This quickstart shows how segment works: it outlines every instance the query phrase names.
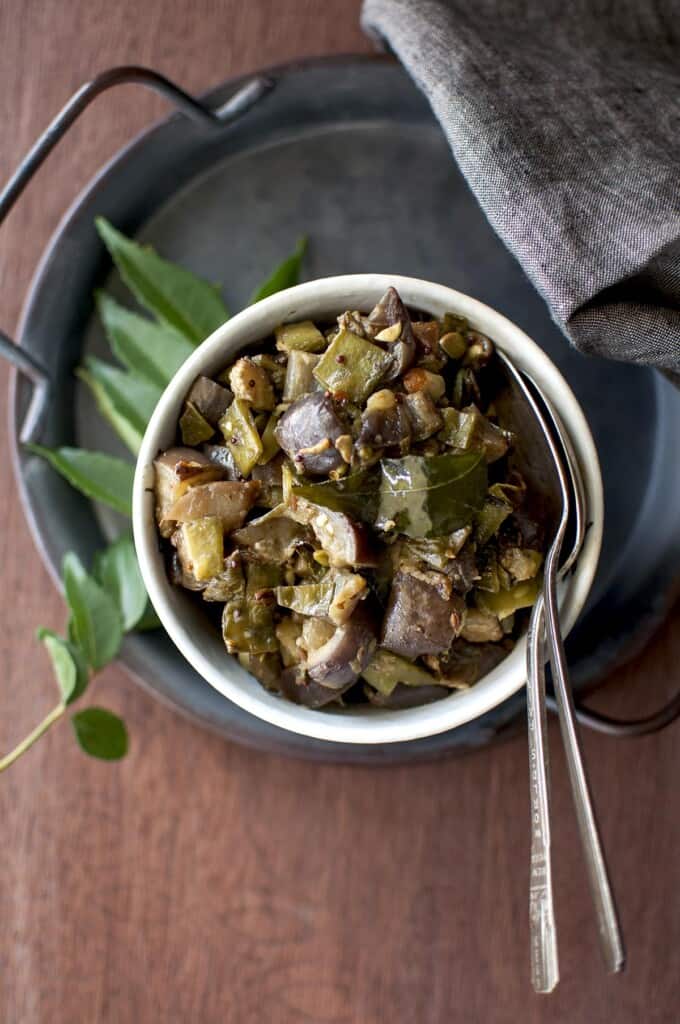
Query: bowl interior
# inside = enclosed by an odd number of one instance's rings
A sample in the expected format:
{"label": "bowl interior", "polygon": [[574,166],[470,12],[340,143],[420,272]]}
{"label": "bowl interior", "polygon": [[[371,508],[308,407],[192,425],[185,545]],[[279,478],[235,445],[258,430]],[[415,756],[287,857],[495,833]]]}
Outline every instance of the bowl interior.
{"label": "bowl interior", "polygon": [[134,534],[141,568],[152,601],[170,637],[194,668],[221,693],[248,711],[280,727],[320,739],[356,743],[383,743],[404,741],[449,730],[483,714],[517,691],[525,682],[525,642],[520,638],[510,656],[469,690],[457,691],[434,704],[395,712],[365,706],[321,711],[298,707],[266,690],[225,651],[219,632],[189,596],[169,583],[158,545],[153,510],[153,460],[159,451],[173,443],[183,397],[199,372],[210,376],[223,368],[239,350],[271,334],[277,324],[294,319],[330,319],[347,308],[368,311],[391,283],[398,289],[406,304],[438,316],[450,310],[467,316],[473,326],[487,335],[523,369],[527,371],[553,404],[568,430],[584,477],[588,518],[592,523],[576,571],[560,589],[560,614],[564,635],[572,627],[586,599],[596,569],[602,534],[602,487],[596,451],[587,423],[573,394],[553,363],[521,330],[496,311],[452,289],[419,280],[390,275],[361,274],[311,281],[273,296],[235,316],[207,339],[181,368],[166,389],[147,428],[137,463],[133,503]]}

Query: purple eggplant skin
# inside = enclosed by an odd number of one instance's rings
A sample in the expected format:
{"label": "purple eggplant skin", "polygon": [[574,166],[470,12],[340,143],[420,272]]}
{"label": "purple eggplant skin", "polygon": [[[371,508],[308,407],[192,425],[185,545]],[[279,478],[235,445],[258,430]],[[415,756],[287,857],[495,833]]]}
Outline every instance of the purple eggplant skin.
{"label": "purple eggplant skin", "polygon": [[384,451],[393,452],[397,458],[408,453],[412,436],[411,421],[407,411],[401,401],[397,400],[393,407],[386,409],[365,409],[361,417],[361,426],[357,441],[358,449],[368,448],[377,454]]}
{"label": "purple eggplant skin", "polygon": [[339,627],[325,644],[310,654],[307,664],[307,671],[312,680],[331,690],[345,689],[354,683],[371,660],[377,644],[377,619],[374,608],[367,602],[362,602],[346,623]]}
{"label": "purple eggplant skin", "polygon": [[464,596],[472,590],[476,581],[480,579],[474,547],[471,543],[466,543],[456,557],[450,561],[445,571],[446,575],[450,578],[453,589],[457,593]]}
{"label": "purple eggplant skin", "polygon": [[408,573],[398,572],[394,577],[382,628],[381,645],[394,653],[412,660],[419,656],[440,653],[448,649],[456,636],[465,605],[464,601],[456,593],[446,600],[433,585]]}
{"label": "purple eggplant skin", "polygon": [[[336,439],[347,432],[336,411],[332,399],[322,391],[305,395],[295,401],[279,420],[275,430],[275,436],[280,446],[293,461],[306,473],[313,476],[324,476],[344,465],[344,459],[333,445]],[[320,451],[308,451],[328,440],[329,446]]]}
{"label": "purple eggplant skin", "polygon": [[204,376],[199,376],[195,380],[187,397],[187,401],[192,403],[208,423],[215,427],[233,400],[233,394],[229,389]]}
{"label": "purple eggplant skin", "polygon": [[398,341],[389,343],[389,351],[392,356],[392,360],[383,378],[384,382],[394,381],[410,368],[416,357],[416,341],[408,312],[395,288],[390,287],[376,305],[369,315],[368,321],[377,332],[398,322],[402,325],[401,335]]}
{"label": "purple eggplant skin", "polygon": [[288,699],[297,704],[314,709],[320,708],[337,701],[345,691],[354,684],[350,682],[340,688],[332,689],[317,682],[309,676],[302,666],[296,665],[284,670],[278,678],[278,686],[281,693]]}

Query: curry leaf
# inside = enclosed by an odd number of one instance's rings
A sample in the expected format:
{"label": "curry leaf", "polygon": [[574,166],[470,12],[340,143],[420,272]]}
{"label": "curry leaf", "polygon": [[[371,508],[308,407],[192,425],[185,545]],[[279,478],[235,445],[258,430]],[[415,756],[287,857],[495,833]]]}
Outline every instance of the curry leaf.
{"label": "curry leaf", "polygon": [[175,373],[193,351],[193,346],[179,333],[169,326],[156,323],[125,308],[104,292],[100,291],[96,294],[97,307],[113,353],[130,371],[163,389]]}
{"label": "curry leaf", "polygon": [[193,345],[199,344],[228,318],[229,314],[216,287],[202,280],[187,270],[163,259],[152,250],[128,239],[103,218],[96,219],[97,228],[124,281],[140,303],[162,322],[177,330]]}
{"label": "curry leaf", "polygon": [[89,665],[96,671],[115,658],[121,643],[123,632],[121,615],[115,601],[85,569],[75,553],[69,551],[63,559],[63,578],[66,597],[72,616],[72,632]]}
{"label": "curry leaf", "polygon": [[[78,371],[87,382],[91,381],[103,392],[107,404],[114,410],[116,417],[112,425],[118,430],[117,422],[121,418],[141,439],[161,394],[161,388],[125,370],[120,369],[94,357],[87,357],[83,368]],[[131,450],[136,454],[139,444]],[[99,409],[104,413],[104,407]]]}
{"label": "curry leaf", "polygon": [[35,444],[26,444],[29,450],[45,459],[74,487],[86,496],[100,501],[127,516],[131,516],[132,488],[135,466],[119,458],[102,453],[79,448],[65,447],[51,449]]}
{"label": "curry leaf", "polygon": [[277,292],[293,286],[299,282],[302,263],[308,241],[303,237],[298,242],[294,252],[277,267],[270,276],[259,288],[255,290],[248,303],[253,304]]}
{"label": "curry leaf", "polygon": [[133,543],[130,537],[123,535],[102,551],[97,553],[94,564],[94,576],[110,597],[114,600],[122,618],[123,628],[126,632],[135,627],[144,616],[147,605],[147,594],[139,568]]}
{"label": "curry leaf", "polygon": [[410,455],[400,459],[382,459],[381,467],[380,503],[378,525],[383,529],[395,529],[413,538],[440,536],[470,524],[483,504],[487,488],[487,470],[483,455],[478,452],[452,453],[428,457]]}
{"label": "curry leaf", "polygon": [[101,707],[89,707],[73,715],[71,720],[77,740],[82,750],[91,756],[105,760],[116,760],[124,757],[128,749],[128,736],[125,724],[118,716]]}
{"label": "curry leaf", "polygon": [[115,404],[106,387],[91,373],[85,367],[79,367],[76,371],[76,375],[88,386],[95,400],[98,409],[103,417],[112,427],[116,433],[133,454],[137,454],[141,445],[143,434],[130,423],[123,414],[118,411]]}
{"label": "curry leaf", "polygon": [[55,674],[61,693],[63,705],[68,705],[78,698],[86,689],[89,679],[89,675],[86,662],[81,651],[71,643],[46,628],[40,628],[38,632],[38,637],[44,644],[50,656]]}
{"label": "curry leaf", "polygon": [[149,599],[142,617],[135,624],[135,629],[140,632],[150,631],[161,627],[162,624]]}

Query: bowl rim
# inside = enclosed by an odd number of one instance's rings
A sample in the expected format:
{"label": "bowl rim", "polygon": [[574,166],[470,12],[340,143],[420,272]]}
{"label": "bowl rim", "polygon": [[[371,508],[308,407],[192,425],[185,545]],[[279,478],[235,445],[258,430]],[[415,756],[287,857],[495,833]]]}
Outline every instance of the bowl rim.
{"label": "bowl rim", "polygon": [[587,520],[590,524],[575,570],[560,588],[560,620],[566,637],[587,599],[596,571],[601,545],[604,519],[603,490],[598,455],[586,418],[573,392],[553,362],[526,333],[504,315],[476,299],[444,285],[400,275],[367,273],[319,278],[272,295],[231,318],[210,335],[183,364],[166,387],[147,426],[137,459],[133,487],[133,534],[142,575],[152,603],[171,640],[196,671],[217,690],[245,710],[274,725],[302,735],[335,742],[376,744],[408,741],[447,731],[483,715],[518,691],[525,683],[525,636],[519,638],[512,653],[470,689],[455,692],[434,704],[397,711],[370,709],[315,710],[298,706],[267,691],[223,649],[219,664],[208,656],[178,608],[177,591],[168,580],[159,546],[153,508],[153,459],[174,437],[180,405],[196,376],[205,371],[208,375],[235,356],[240,349],[269,334],[278,323],[298,319],[331,316],[348,308],[369,309],[391,284],[396,287],[407,305],[439,316],[448,309],[466,316],[473,326],[489,336],[522,369],[526,370],[557,410],[572,442],[585,483]]}

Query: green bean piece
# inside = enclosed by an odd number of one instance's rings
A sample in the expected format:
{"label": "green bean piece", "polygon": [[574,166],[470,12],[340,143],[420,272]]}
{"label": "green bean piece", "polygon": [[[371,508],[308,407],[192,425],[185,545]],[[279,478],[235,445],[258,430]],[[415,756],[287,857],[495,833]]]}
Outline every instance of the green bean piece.
{"label": "green bean piece", "polygon": [[275,329],[276,344],[277,350],[289,352],[293,350],[316,353],[323,351],[326,346],[326,339],[316,326],[311,320],[281,325]]}
{"label": "green bean piece", "polygon": [[361,403],[371,394],[391,363],[391,356],[381,348],[365,340],[348,330],[342,328],[336,336],[314,370],[314,375],[324,388],[353,402]]}
{"label": "green bean piece", "polygon": [[535,602],[539,594],[542,582],[542,574],[537,574],[533,579],[519,582],[507,589],[499,589],[496,593],[477,591],[475,595],[475,600],[478,608],[484,612],[496,616],[499,620],[505,618],[521,608],[531,607]]}
{"label": "green bean piece", "polygon": [[362,673],[363,678],[372,686],[384,695],[389,696],[399,683],[409,686],[423,686],[436,685],[437,681],[429,672],[399,656],[385,650],[378,649],[369,665]]}
{"label": "green bean piece", "polygon": [[262,452],[258,460],[258,465],[266,465],[281,450],[274,433],[275,428],[281,413],[274,410],[269,417],[261,436]]}
{"label": "green bean piece", "polygon": [[247,477],[263,453],[263,446],[254,422],[252,411],[248,403],[242,399],[235,399],[218,424],[225,438],[225,445],[229,450],[236,466],[242,476]]}
{"label": "green bean piece", "polygon": [[195,578],[200,581],[207,580],[219,575],[222,571],[224,566],[224,545],[222,523],[220,518],[215,516],[206,516],[194,521],[183,523],[181,527],[184,548],[188,562],[187,569],[192,572]]}

